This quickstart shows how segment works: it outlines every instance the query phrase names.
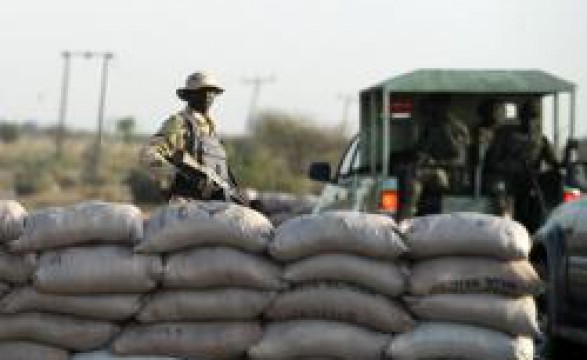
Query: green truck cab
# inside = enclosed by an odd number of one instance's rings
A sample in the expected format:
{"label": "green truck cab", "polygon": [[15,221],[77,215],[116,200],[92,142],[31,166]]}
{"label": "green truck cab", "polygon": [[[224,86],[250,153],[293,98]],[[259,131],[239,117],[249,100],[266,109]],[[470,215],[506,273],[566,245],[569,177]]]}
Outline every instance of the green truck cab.
{"label": "green truck cab", "polygon": [[[538,101],[542,107],[541,132],[548,133],[555,149],[566,154],[560,173],[573,174],[570,154],[573,150],[575,127],[575,84],[539,70],[457,70],[435,69],[416,71],[397,76],[360,91],[360,129],[347,148],[334,174],[327,163],[312,163],[309,174],[313,180],[326,182],[315,212],[339,209],[384,213],[400,219],[412,216],[406,209],[410,203],[410,187],[418,142],[424,127],[426,101],[432,96],[451,97],[447,112],[466,125],[471,139],[464,159],[457,165],[444,166],[450,185],[439,195],[422,194],[415,215],[444,212],[467,211],[495,213],[494,199],[487,189],[484,171],[483,145],[479,139],[482,122],[478,109],[485,100],[492,99],[500,104],[499,127],[519,123],[520,105],[529,100]],[[536,200],[530,217],[539,221],[521,221],[533,231],[546,219],[548,212],[566,198],[572,198],[577,189],[564,185],[573,185],[571,180],[562,176],[560,183],[536,181]]]}

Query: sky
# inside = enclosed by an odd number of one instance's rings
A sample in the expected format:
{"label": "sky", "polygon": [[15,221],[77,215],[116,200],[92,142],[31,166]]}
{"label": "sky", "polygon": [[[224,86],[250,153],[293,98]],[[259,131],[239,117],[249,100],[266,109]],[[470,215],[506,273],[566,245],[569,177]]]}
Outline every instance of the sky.
{"label": "sky", "polygon": [[[0,15],[0,118],[21,122],[34,120],[43,125],[56,124],[58,117],[63,62],[61,51],[112,51],[116,57],[110,62],[105,114],[107,130],[120,117],[135,116],[140,132],[154,133],[168,115],[181,109],[184,104],[174,95],[189,73],[202,70],[212,73],[226,90],[216,101],[213,111],[222,134],[238,134],[244,131],[253,88],[243,80],[255,77],[273,77],[260,90],[257,110],[277,109],[305,116],[327,125],[336,125],[343,119],[343,96],[356,97],[360,90],[390,77],[421,68],[492,68],[501,69],[534,68],[550,72],[578,84],[577,108],[578,132],[587,136],[587,124],[582,124],[587,111],[587,0],[221,0],[20,0],[3,3]],[[73,58],[66,126],[94,130],[97,120],[101,64],[99,59]],[[356,102],[351,105],[348,121],[352,132],[358,126],[358,108]]]}

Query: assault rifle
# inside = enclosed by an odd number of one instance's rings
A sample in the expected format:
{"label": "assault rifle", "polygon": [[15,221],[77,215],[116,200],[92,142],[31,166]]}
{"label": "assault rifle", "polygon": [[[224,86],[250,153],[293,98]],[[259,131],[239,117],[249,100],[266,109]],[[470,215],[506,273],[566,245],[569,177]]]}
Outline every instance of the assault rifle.
{"label": "assault rifle", "polygon": [[210,198],[216,191],[222,191],[225,200],[234,202],[241,205],[247,205],[246,199],[234,189],[236,188],[221,177],[212,169],[199,163],[194,157],[187,153],[181,152],[174,157],[172,162],[178,171],[180,176],[185,177],[196,185],[198,191],[200,191],[203,198]]}

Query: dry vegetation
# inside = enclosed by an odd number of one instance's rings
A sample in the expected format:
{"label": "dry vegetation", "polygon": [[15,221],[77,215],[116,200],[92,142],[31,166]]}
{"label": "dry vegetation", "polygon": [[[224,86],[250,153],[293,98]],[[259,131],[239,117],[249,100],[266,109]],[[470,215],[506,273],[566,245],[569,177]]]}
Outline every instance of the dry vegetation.
{"label": "dry vegetation", "polygon": [[[109,136],[104,139],[98,178],[92,177],[91,166],[96,153],[93,136],[86,134],[70,135],[65,143],[63,156],[58,160],[55,155],[55,145],[52,137],[46,133],[20,135],[15,141],[0,142],[0,196],[4,198],[16,198],[30,209],[41,207],[66,205],[84,200],[97,199],[112,201],[134,202],[146,207],[158,204],[161,200],[144,170],[139,168],[138,153],[140,147],[145,140],[136,138],[126,142],[120,137]],[[334,166],[348,140],[340,129],[321,127],[302,117],[274,111],[261,114],[250,135],[224,138],[232,169],[242,187],[266,191],[288,192],[300,194],[317,193],[321,186],[306,179],[306,169],[311,161],[330,161]],[[157,196],[153,199],[153,189]]]}

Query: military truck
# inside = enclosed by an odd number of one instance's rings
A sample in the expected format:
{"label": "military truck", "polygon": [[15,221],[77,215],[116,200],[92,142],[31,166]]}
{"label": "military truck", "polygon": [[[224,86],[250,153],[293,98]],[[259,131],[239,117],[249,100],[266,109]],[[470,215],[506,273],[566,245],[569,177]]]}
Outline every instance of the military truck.
{"label": "military truck", "polygon": [[353,138],[333,175],[329,164],[320,162],[310,164],[309,178],[326,183],[315,212],[333,209],[351,209],[362,211],[386,213],[400,219],[411,215],[406,210],[411,201],[410,184],[414,179],[414,168],[418,167],[417,152],[427,115],[426,104],[431,97],[438,96],[450,97],[447,113],[467,126],[470,138],[466,153],[458,163],[434,165],[445,171],[449,179],[448,187],[442,191],[421,193],[415,215],[445,212],[468,211],[496,213],[495,195],[488,183],[483,154],[486,150],[480,140],[483,123],[478,110],[483,102],[490,99],[500,105],[497,128],[518,124],[521,104],[529,100],[537,101],[542,104],[543,118],[551,118],[551,124],[540,124],[538,131],[551,133],[554,149],[566,148],[562,168],[534,174],[528,201],[521,212],[512,214],[533,231],[543,223],[551,209],[565,200],[577,198],[578,190],[569,174],[574,174],[572,161],[575,141],[575,84],[539,70],[420,70],[397,76],[360,91],[360,133]]}
{"label": "military truck", "polygon": [[384,213],[401,220],[406,217],[406,208],[410,203],[410,184],[417,161],[418,144],[424,125],[426,113],[423,109],[427,99],[432,95],[450,96],[447,112],[465,124],[471,136],[466,157],[458,164],[441,165],[449,176],[449,186],[437,193],[423,193],[417,204],[416,215],[461,211],[498,213],[495,200],[496,192],[488,185],[491,174],[486,172],[483,153],[487,150],[480,139],[483,123],[478,110],[483,102],[490,98],[501,106],[497,129],[520,123],[520,105],[529,100],[538,101],[542,106],[542,122],[538,131],[549,134],[554,148],[562,159],[560,167],[531,175],[531,184],[521,212],[514,212],[513,217],[521,222],[533,233],[540,228],[535,238],[531,259],[542,277],[547,281],[548,289],[538,302],[544,329],[549,336],[578,340],[587,344],[587,317],[581,310],[587,302],[586,259],[567,246],[567,240],[576,226],[576,209],[587,208],[587,200],[576,201],[586,189],[585,164],[578,156],[578,142],[574,139],[576,130],[575,109],[576,85],[549,73],[536,70],[420,70],[397,76],[360,91],[360,130],[350,143],[333,175],[327,163],[317,162],[310,165],[309,178],[326,183],[315,212],[337,209]]}

